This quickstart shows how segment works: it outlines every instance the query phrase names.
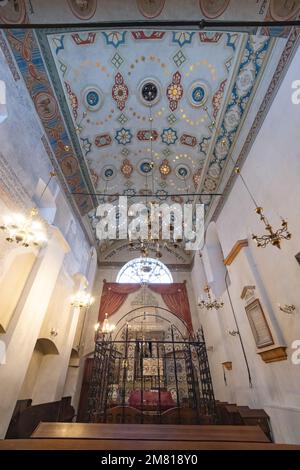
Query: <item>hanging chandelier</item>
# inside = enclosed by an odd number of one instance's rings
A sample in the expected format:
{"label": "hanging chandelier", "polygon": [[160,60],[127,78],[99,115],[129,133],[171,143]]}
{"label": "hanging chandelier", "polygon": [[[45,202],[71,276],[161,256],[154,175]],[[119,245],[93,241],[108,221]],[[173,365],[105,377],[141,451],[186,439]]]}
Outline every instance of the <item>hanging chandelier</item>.
{"label": "hanging chandelier", "polygon": [[[45,224],[38,218],[39,212],[36,206],[35,208],[30,209],[29,213],[26,215],[19,213],[13,213],[2,217],[3,221],[0,228],[6,235],[6,241],[12,243],[16,243],[24,247],[37,246],[35,247],[42,246],[47,240]],[[50,172],[50,176],[39,198],[40,203],[48,187],[51,180],[57,174],[54,172]]]}
{"label": "hanging chandelier", "polygon": [[281,226],[278,230],[274,231],[273,227],[270,225],[266,217],[264,216],[262,207],[256,207],[256,213],[260,216],[260,220],[264,223],[267,234],[259,236],[253,234],[252,239],[256,241],[257,247],[265,248],[269,244],[273,245],[280,249],[281,247],[281,241],[285,239],[286,240],[291,240],[291,234],[288,230],[288,225],[287,221],[282,218],[282,222]]}
{"label": "hanging chandelier", "polygon": [[44,244],[47,240],[44,226],[37,218],[38,214],[38,208],[32,208],[27,216],[20,214],[15,214],[7,215],[3,216],[3,222],[0,229],[5,232],[6,236],[6,241],[12,243],[14,242],[24,247],[35,246],[40,246]]}
{"label": "hanging chandelier", "polygon": [[208,309],[209,310],[215,309],[217,310],[221,309],[224,305],[224,303],[223,301],[219,301],[215,299],[213,299],[210,290],[210,288],[207,284],[204,288],[204,292],[205,292],[207,296],[207,300],[206,300],[202,298],[198,301],[198,306],[203,309],[204,308]]}
{"label": "hanging chandelier", "polygon": [[80,291],[79,291],[72,297],[71,301],[71,305],[78,308],[87,308],[94,302],[94,298],[89,293],[84,290]]}
{"label": "hanging chandelier", "polygon": [[265,248],[269,244],[278,248],[281,249],[281,240],[290,240],[292,236],[288,229],[288,224],[285,219],[281,218],[282,221],[280,229],[275,230],[269,222],[263,212],[263,207],[259,206],[254,198],[251,193],[242,175],[239,167],[235,167],[235,173],[239,175],[254,204],[255,206],[255,211],[259,216],[265,227],[267,234],[258,235],[252,234],[252,239],[255,240],[257,247]]}
{"label": "hanging chandelier", "polygon": [[[109,322],[107,313],[105,313],[105,318],[102,324],[102,327],[99,322],[95,324],[94,328],[96,333],[98,334],[100,332],[103,334],[108,334],[112,333],[115,329],[116,328],[115,324]],[[101,328],[99,327],[101,326]]]}

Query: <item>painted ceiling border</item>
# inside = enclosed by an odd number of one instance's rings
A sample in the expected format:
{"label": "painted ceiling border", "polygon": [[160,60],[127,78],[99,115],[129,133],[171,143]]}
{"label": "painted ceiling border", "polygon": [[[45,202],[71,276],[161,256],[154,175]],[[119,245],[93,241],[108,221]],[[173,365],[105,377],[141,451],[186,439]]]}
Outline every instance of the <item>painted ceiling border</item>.
{"label": "painted ceiling border", "polygon": [[[294,27],[290,34],[270,83],[267,91],[257,113],[250,130],[244,143],[241,151],[236,161],[236,166],[242,167],[245,162],[255,140],[262,126],[266,116],[276,96],[278,90],[287,72],[289,66],[300,43],[300,28]],[[210,219],[212,221],[216,221],[224,205],[236,179],[238,176],[233,170],[224,189],[222,198],[220,198],[215,209]]]}
{"label": "painted ceiling border", "polygon": [[[249,52],[251,49],[251,36],[249,34],[239,63],[237,73],[231,86],[231,93],[226,94],[228,101],[224,105],[223,117],[219,122],[220,131],[216,136],[213,147],[210,147],[210,154],[206,165],[206,170],[198,187],[198,192],[203,192],[206,179],[209,177],[208,172],[211,165],[218,160],[215,154],[215,148],[218,142],[220,142],[225,136],[228,140],[229,144],[226,155],[220,162],[221,170],[217,180],[215,190],[220,186],[231,152],[235,145],[243,123],[244,123],[256,90],[266,66],[275,40],[265,36],[265,45],[260,49],[260,53],[265,53],[261,62],[259,64],[260,57],[256,54],[254,61],[255,68],[258,72],[249,91],[241,100],[242,101],[247,100],[244,109],[239,106],[241,113],[240,119],[237,127],[229,132],[226,131],[225,126],[226,113],[232,108],[237,105],[239,100],[237,96],[233,96],[239,74],[244,67],[250,62],[251,56]],[[207,205],[206,215],[208,214],[213,203],[213,196],[211,200]],[[243,60],[247,54],[248,49],[248,60]]]}
{"label": "painted ceiling border", "polygon": [[[58,174],[65,179],[68,189],[66,195],[68,199],[74,198],[80,213],[83,216],[95,207],[96,203],[90,196],[81,195],[77,197],[71,194],[75,192],[93,192],[89,176],[83,173],[82,167],[72,169],[69,175],[64,174],[64,165],[74,160],[78,161],[73,151],[65,148],[73,149],[73,142],[69,135],[69,130],[65,123],[64,116],[62,112],[60,104],[57,99],[57,95],[49,78],[45,64],[37,38],[32,30],[16,30],[10,29],[6,31],[6,38],[29,93],[34,103],[36,110],[46,134],[50,145],[61,170]],[[53,116],[43,116],[41,111],[37,106],[35,100],[40,93],[52,100],[57,109]]]}
{"label": "painted ceiling border", "polygon": [[[53,92],[57,98],[71,140],[75,151],[76,157],[82,172],[88,191],[93,194],[96,192],[91,178],[91,175],[82,152],[81,147],[68,106],[63,88],[57,72],[56,66],[48,42],[48,34],[56,34],[56,30],[49,30],[44,29],[40,30],[36,30],[35,33],[48,74],[49,79],[52,85]],[[96,196],[92,196],[95,207],[97,207],[98,203]],[[67,29],[59,32],[63,34],[67,32]]]}

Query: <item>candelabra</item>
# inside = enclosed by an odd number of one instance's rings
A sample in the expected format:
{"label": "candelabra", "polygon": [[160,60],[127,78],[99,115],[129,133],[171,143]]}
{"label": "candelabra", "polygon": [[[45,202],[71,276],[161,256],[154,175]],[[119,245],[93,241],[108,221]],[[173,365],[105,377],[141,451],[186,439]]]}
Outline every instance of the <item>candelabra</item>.
{"label": "candelabra", "polygon": [[235,173],[239,175],[255,206],[255,211],[259,216],[265,227],[267,234],[259,235],[252,234],[252,239],[256,241],[257,247],[265,248],[269,244],[278,248],[279,250],[281,247],[281,240],[290,240],[292,235],[288,230],[288,224],[285,219],[281,218],[282,222],[280,229],[275,230],[269,222],[263,212],[263,207],[259,206],[250,191],[242,175],[239,167],[235,167]]}
{"label": "candelabra", "polygon": [[239,335],[239,331],[237,330],[228,330],[228,334],[235,337],[235,336]]}
{"label": "candelabra", "polygon": [[84,290],[83,291],[79,291],[72,297],[71,301],[71,305],[78,308],[87,308],[93,303],[94,299],[91,295]]}
{"label": "candelabra", "polygon": [[115,328],[115,324],[109,322],[108,319],[108,315],[109,314],[105,313],[105,318],[103,322],[102,326],[100,329],[100,324],[99,322],[95,324],[94,328],[96,333],[97,333],[98,335],[99,331],[103,334],[108,334],[113,332]]}
{"label": "candelabra", "polygon": [[[6,241],[12,243],[14,242],[23,246],[23,247],[36,246],[41,246],[47,241],[45,230],[45,228],[40,220],[38,220],[38,210],[35,206],[29,212],[27,216],[23,214],[12,214],[3,216],[3,222],[0,228],[0,230],[6,232]],[[41,201],[45,192],[48,187],[51,180],[57,174],[54,172],[50,172],[50,177],[39,199],[39,203]]]}
{"label": "candelabra", "polygon": [[222,308],[224,306],[224,302],[223,301],[219,301],[215,299],[213,299],[210,290],[210,288],[207,284],[204,288],[204,292],[206,292],[207,296],[207,300],[204,300],[203,298],[199,300],[198,304],[200,307],[201,308],[205,308],[209,310],[214,309],[218,310]]}
{"label": "candelabra", "polygon": [[278,230],[274,231],[273,227],[270,225],[267,219],[263,213],[263,207],[256,207],[256,213],[259,214],[261,221],[265,224],[265,229],[268,233],[260,236],[252,234],[252,239],[256,241],[257,247],[261,247],[265,248],[269,244],[273,245],[280,249],[281,247],[281,240],[285,239],[287,240],[291,239],[291,234],[288,230],[288,226],[287,221],[282,218],[282,222],[281,226]]}

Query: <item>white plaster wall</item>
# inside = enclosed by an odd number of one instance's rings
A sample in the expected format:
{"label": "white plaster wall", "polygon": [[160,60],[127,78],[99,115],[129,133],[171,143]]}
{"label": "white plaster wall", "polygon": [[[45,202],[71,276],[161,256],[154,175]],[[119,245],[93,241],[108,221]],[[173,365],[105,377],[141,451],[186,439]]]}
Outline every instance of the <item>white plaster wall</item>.
{"label": "white plaster wall", "polygon": [[[300,443],[300,366],[291,363],[292,342],[300,338],[300,298],[299,294],[300,268],[294,257],[300,250],[300,187],[299,183],[300,167],[299,132],[300,106],[292,103],[292,81],[300,79],[300,50],[298,50],[246,161],[242,169],[242,173],[258,204],[262,205],[271,224],[277,229],[281,223],[280,216],[287,218],[292,236],[291,241],[283,241],[281,251],[274,247],[258,248],[250,241],[248,249],[244,248],[229,267],[230,290],[242,337],[244,342],[253,381],[253,389],[249,388],[244,360],[238,338],[230,336],[230,359],[233,363],[233,371],[227,372],[228,386],[224,384],[219,367],[221,355],[210,355],[210,360],[215,390],[216,398],[258,408],[263,408],[269,413],[276,442]],[[251,239],[251,233],[262,234],[264,230],[241,180],[237,179],[225,204],[216,221],[218,235],[225,258],[237,240],[247,238]],[[254,282],[256,286],[276,342],[287,346],[288,360],[266,364],[257,354],[253,337],[240,296],[243,287]],[[220,338],[215,331],[216,324],[208,312],[201,312],[201,320],[205,329],[207,344],[212,344],[218,352],[218,342],[228,342],[228,335],[225,330]],[[231,329],[236,329],[226,293],[222,295],[226,307],[217,314],[222,316]],[[295,304],[297,312],[291,316],[279,311],[278,304]],[[192,276],[195,285],[200,269],[196,262]]]}
{"label": "white plaster wall", "polygon": [[[49,184],[49,198],[57,206],[51,209],[55,211],[54,224],[58,229],[49,228],[49,238],[53,235],[52,239],[44,249],[40,251],[19,298],[6,333],[0,335],[0,339],[6,343],[6,363],[0,365],[0,437],[4,436],[17,399],[21,398],[33,398],[33,390],[39,377],[38,395],[35,400],[39,402],[50,399],[58,399],[62,397],[71,350],[77,324],[78,316],[70,314],[68,289],[65,281],[66,290],[58,292],[54,288],[60,269],[64,270],[67,278],[71,278],[76,273],[87,274],[90,255],[90,245],[85,236],[81,227],[72,214],[69,203],[55,178]],[[0,126],[0,202],[1,214],[9,211],[24,212],[35,205],[36,190],[40,187],[42,181],[47,182],[52,166],[41,140],[43,133],[41,125],[22,79],[14,79],[0,46],[0,79],[6,82],[8,117]],[[50,364],[49,356],[33,357],[34,348],[45,318],[46,333],[53,327],[59,329],[57,340],[60,354],[54,358],[60,363]],[[1,275],[5,277],[5,271],[9,265],[8,258],[14,248],[5,241],[3,234],[0,234],[0,245]],[[73,219],[72,231],[68,233],[71,219]],[[44,373],[43,378],[39,375],[42,369]],[[69,249],[64,241],[68,239]],[[90,282],[94,282],[92,274]],[[52,308],[48,309],[51,302]]]}

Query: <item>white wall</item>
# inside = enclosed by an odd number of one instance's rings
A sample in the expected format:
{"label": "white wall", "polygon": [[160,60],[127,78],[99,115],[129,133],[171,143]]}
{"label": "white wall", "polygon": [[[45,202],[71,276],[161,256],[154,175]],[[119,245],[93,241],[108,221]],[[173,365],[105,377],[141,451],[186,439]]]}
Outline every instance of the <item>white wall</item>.
{"label": "white wall", "polygon": [[[68,202],[55,177],[49,185],[46,199],[50,201],[54,227],[48,225],[47,229],[49,240],[45,248],[36,251],[36,258],[32,268],[26,275],[18,289],[11,316],[6,324],[5,332],[1,329],[0,340],[6,344],[6,362],[0,365],[0,437],[4,437],[17,399],[22,398],[32,398],[38,403],[45,401],[59,399],[63,396],[67,370],[78,319],[78,315],[70,310],[70,298],[75,286],[73,278],[76,273],[87,275],[90,264],[95,268],[95,262],[90,262],[91,248],[80,225],[73,215]],[[21,78],[13,77],[3,53],[0,47],[0,79],[6,83],[8,117],[0,126],[0,209],[1,215],[11,211],[24,213],[36,205],[35,196],[41,185],[48,181],[49,173],[53,168],[41,140],[44,133],[40,122],[36,114],[33,103]],[[4,233],[0,233],[0,279],[7,281],[5,285],[13,286],[17,274],[9,273],[10,260],[14,253],[15,247],[5,241]],[[50,354],[38,355],[34,350],[38,337],[50,337],[51,327],[57,328],[59,333],[56,339],[59,354],[54,357]],[[65,283],[63,289],[55,289],[56,281]],[[94,275],[92,270],[88,276],[91,285]],[[64,272],[65,279],[59,278],[60,272]],[[33,371],[38,373],[33,381]]]}
{"label": "white wall", "polygon": [[[243,248],[228,269],[230,282],[229,288],[250,367],[254,388],[249,388],[246,368],[238,337],[230,337],[226,331],[226,324],[231,330],[236,328],[226,292],[221,292],[225,305],[223,310],[211,315],[211,312],[201,312],[207,343],[213,345],[215,351],[209,354],[216,396],[218,399],[258,408],[263,408],[269,413],[276,442],[300,443],[300,365],[293,365],[291,361],[292,342],[300,338],[300,267],[294,257],[300,250],[300,158],[299,135],[300,105],[293,104],[291,98],[293,80],[300,80],[300,50],[298,50],[246,161],[242,169],[242,174],[260,206],[262,205],[269,220],[276,230],[281,224],[280,216],[287,218],[292,236],[291,241],[283,241],[281,250],[274,247],[258,248],[251,240],[251,233],[262,234],[265,229],[254,210],[254,206],[240,179],[236,181],[222,210],[216,221],[216,228],[224,256],[226,257],[237,240],[249,238],[249,248]],[[240,297],[243,287],[252,284],[256,286],[256,293],[261,301],[276,344],[287,346],[288,360],[266,364],[258,355],[251,330],[246,315],[243,302]],[[220,343],[229,345],[228,353],[234,369],[226,372],[228,384],[226,388],[222,375],[221,363],[226,356],[225,350],[220,351]],[[296,314],[288,315],[279,310],[278,303],[296,305]],[[193,273],[194,285],[199,276],[201,268],[200,258],[195,264]],[[224,320],[224,326],[221,338],[215,329],[221,316]],[[205,274],[202,270],[202,284],[206,283]],[[220,268],[215,264],[213,271]]]}

